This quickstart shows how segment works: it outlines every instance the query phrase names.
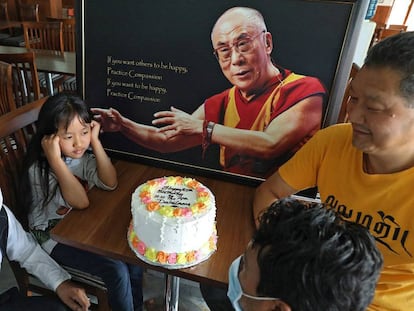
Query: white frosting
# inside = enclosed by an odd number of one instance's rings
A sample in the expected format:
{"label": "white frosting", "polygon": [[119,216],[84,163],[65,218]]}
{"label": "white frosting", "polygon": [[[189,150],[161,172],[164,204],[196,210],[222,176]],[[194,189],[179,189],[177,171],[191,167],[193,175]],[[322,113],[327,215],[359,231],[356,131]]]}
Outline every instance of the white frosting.
{"label": "white frosting", "polygon": [[[207,207],[201,212],[195,213],[189,216],[168,217],[161,214],[157,211],[148,211],[145,203],[141,200],[140,196],[141,190],[145,184],[138,187],[132,195],[131,209],[133,221],[133,228],[139,240],[143,241],[147,247],[167,253],[182,253],[200,249],[203,245],[209,241],[215,229],[215,222],[216,210],[214,196],[205,186],[203,190],[208,191],[209,198]],[[182,208],[189,208],[196,202],[197,196],[196,190],[187,187],[183,185],[164,185],[152,192],[152,201],[157,201],[162,206],[168,206]]]}

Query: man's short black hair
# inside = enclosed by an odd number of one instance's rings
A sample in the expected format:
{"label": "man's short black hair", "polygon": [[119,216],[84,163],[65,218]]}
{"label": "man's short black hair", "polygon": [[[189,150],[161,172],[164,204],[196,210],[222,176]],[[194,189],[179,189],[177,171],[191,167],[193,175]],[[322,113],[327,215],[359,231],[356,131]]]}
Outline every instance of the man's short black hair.
{"label": "man's short black hair", "polygon": [[367,67],[387,67],[401,73],[400,91],[402,96],[408,100],[410,107],[414,107],[414,32],[404,32],[385,38],[369,49],[364,65]]}
{"label": "man's short black hair", "polygon": [[253,248],[258,248],[258,263],[260,271],[260,280],[256,292],[261,296],[277,297],[287,303],[295,311],[327,310],[334,311],[363,311],[372,300],[382,264],[382,256],[375,244],[375,240],[367,229],[358,224],[345,221],[333,210],[329,209],[322,204],[314,203],[304,203],[295,199],[287,198],[274,203],[260,216],[260,226],[253,236]]}

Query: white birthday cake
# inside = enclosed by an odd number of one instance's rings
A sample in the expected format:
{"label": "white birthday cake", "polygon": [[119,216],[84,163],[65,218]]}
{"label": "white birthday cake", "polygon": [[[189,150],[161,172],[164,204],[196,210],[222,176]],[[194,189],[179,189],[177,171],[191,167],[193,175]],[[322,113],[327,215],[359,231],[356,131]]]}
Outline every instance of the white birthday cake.
{"label": "white birthday cake", "polygon": [[209,189],[195,179],[177,176],[171,176],[150,180],[138,187],[132,195],[131,206],[132,219],[128,232],[128,241],[131,248],[140,259],[148,263],[165,267],[172,269],[189,267],[197,264],[209,258],[216,249],[217,237],[215,217],[216,213],[215,198]]}

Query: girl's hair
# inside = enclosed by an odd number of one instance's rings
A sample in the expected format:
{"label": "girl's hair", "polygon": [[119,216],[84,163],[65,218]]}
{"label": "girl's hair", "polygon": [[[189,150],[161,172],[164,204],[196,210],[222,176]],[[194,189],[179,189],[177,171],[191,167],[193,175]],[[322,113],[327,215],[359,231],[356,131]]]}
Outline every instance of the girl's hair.
{"label": "girl's hair", "polygon": [[20,205],[23,209],[23,215],[27,216],[30,211],[32,200],[31,186],[29,176],[29,168],[34,165],[36,172],[40,177],[42,191],[44,199],[42,203],[43,207],[47,205],[56,193],[58,185],[50,190],[49,183],[50,179],[49,175],[50,167],[41,145],[41,141],[44,136],[57,133],[59,128],[64,127],[66,130],[74,118],[78,118],[83,123],[90,123],[92,120],[92,113],[83,100],[77,96],[72,94],[61,93],[47,99],[40,110],[36,126],[36,132],[33,136],[29,144],[28,149],[23,164],[23,171],[21,185],[22,196]]}

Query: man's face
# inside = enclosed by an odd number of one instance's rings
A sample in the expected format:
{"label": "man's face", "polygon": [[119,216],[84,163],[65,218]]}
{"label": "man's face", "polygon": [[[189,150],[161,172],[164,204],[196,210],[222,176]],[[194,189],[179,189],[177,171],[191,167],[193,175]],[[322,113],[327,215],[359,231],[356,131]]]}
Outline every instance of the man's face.
{"label": "man's face", "polygon": [[360,150],[368,154],[379,155],[395,154],[399,149],[403,153],[408,152],[414,138],[414,108],[410,108],[406,106],[407,100],[400,95],[399,86],[401,79],[400,73],[387,67],[385,68],[375,68],[363,67],[352,82],[350,92],[350,100],[348,104],[349,119],[353,127],[353,145]]}
{"label": "man's face", "polygon": [[[224,75],[230,82],[241,90],[243,95],[247,97],[262,89],[264,84],[268,81],[268,73],[267,73],[270,56],[272,49],[272,41],[270,33],[265,32],[258,26],[248,21],[244,15],[236,14],[232,14],[218,22],[213,30],[212,37],[213,48],[228,47],[231,51],[231,55],[229,59],[225,61],[219,59],[219,63]],[[247,53],[241,53],[236,50],[235,45],[241,40],[248,40],[252,45],[251,50]]]}

